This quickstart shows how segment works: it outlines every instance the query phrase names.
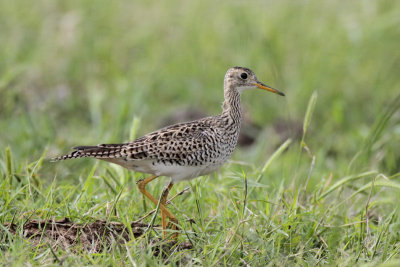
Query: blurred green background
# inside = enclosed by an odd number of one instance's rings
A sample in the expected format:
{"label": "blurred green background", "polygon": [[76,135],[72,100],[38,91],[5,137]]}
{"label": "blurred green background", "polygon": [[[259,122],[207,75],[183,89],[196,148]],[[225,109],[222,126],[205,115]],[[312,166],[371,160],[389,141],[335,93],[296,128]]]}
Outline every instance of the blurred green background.
{"label": "blurred green background", "polygon": [[[194,107],[208,114],[219,114],[223,95],[222,87],[225,71],[232,66],[245,66],[254,70],[260,80],[286,93],[285,99],[258,91],[246,92],[243,97],[244,109],[254,122],[265,130],[254,147],[263,147],[254,158],[255,163],[264,161],[269,153],[281,142],[277,132],[267,130],[280,122],[291,137],[302,122],[307,104],[312,92],[318,92],[318,99],[306,143],[323,158],[321,164],[329,170],[340,169],[361,150],[375,121],[400,91],[400,69],[400,4],[396,1],[249,1],[214,2],[210,1],[176,1],[145,3],[134,1],[19,1],[2,1],[0,11],[0,151],[9,146],[18,160],[34,161],[48,148],[48,158],[66,152],[74,145],[127,141],[134,117],[140,118],[138,136],[158,128],[165,116],[182,107]],[[399,113],[385,127],[384,138],[380,137],[374,148],[378,155],[362,162],[357,168],[364,169],[379,168],[390,173],[399,172]],[[236,153],[235,159],[246,160],[247,156]]]}
{"label": "blurred green background", "polygon": [[[194,109],[209,115],[220,113],[223,99],[223,78],[227,69],[233,66],[245,66],[253,70],[261,81],[286,93],[283,97],[256,90],[245,92],[242,97],[244,110],[257,134],[251,146],[237,148],[231,161],[217,174],[176,185],[174,194],[188,185],[193,189],[176,203],[187,215],[176,212],[181,223],[198,245],[193,253],[203,263],[242,265],[242,259],[257,266],[269,259],[275,259],[275,265],[284,264],[279,258],[305,265],[340,261],[354,264],[360,260],[382,262],[398,254],[399,234],[398,198],[400,163],[400,1],[157,1],[88,1],[18,0],[0,2],[0,173],[3,178],[0,184],[0,219],[2,223],[31,215],[35,218],[71,217],[74,221],[110,218],[128,224],[146,212],[146,205],[139,196],[133,180],[144,176],[102,163],[92,178],[90,172],[96,161],[87,159],[55,163],[37,161],[43,153],[49,158],[69,152],[72,146],[124,142],[159,128],[170,114]],[[10,245],[2,241],[8,252],[3,259],[25,261],[20,255],[21,247],[29,259],[36,257],[20,238]],[[317,96],[309,127],[303,140],[308,152],[301,145],[303,121],[312,95]],[[291,145],[269,164],[268,159],[287,138],[292,138]],[[134,259],[143,260],[141,242],[130,244]],[[231,239],[234,227],[237,231],[246,218],[241,239]],[[163,183],[154,183],[150,188],[156,195],[161,192]],[[248,213],[239,209],[249,193]],[[76,265],[86,265],[97,255],[89,255]],[[109,215],[109,203],[115,203],[117,214]],[[106,254],[104,259],[111,262],[116,254]],[[43,261],[53,260],[49,250]],[[195,225],[186,221],[188,217],[197,219]],[[248,181],[249,191],[244,190],[244,181]],[[124,264],[127,256],[121,252]]]}
{"label": "blurred green background", "polygon": [[400,28],[397,4],[393,1],[340,3],[335,1],[322,3],[314,2],[255,2],[235,1],[227,3],[194,2],[142,3],[127,1],[67,1],[63,2],[39,1],[33,5],[30,1],[8,1],[2,3],[1,14],[1,145],[11,147],[18,157],[33,161],[49,146],[51,154],[57,154],[73,145],[126,141],[134,116],[141,117],[140,135],[155,129],[161,118],[178,107],[187,105],[200,108],[211,114],[219,113],[222,100],[222,83],[225,72],[231,65],[247,66],[255,71],[260,80],[285,92],[285,99],[259,92],[246,93],[243,97],[245,109],[259,125],[265,127],[277,120],[302,120],[309,97],[317,89],[319,96],[312,124],[313,131],[309,142],[339,157],[355,153],[380,112],[399,91]]}

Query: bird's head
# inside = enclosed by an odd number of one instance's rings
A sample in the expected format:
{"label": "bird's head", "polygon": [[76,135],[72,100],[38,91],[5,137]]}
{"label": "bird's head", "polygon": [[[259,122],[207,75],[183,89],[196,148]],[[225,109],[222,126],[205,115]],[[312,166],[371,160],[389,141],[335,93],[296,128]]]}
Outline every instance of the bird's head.
{"label": "bird's head", "polygon": [[224,81],[224,85],[225,89],[232,88],[237,89],[240,93],[243,91],[248,89],[257,88],[265,90],[284,96],[285,94],[275,89],[260,82],[257,78],[253,71],[247,68],[243,67],[232,67],[226,73]]}

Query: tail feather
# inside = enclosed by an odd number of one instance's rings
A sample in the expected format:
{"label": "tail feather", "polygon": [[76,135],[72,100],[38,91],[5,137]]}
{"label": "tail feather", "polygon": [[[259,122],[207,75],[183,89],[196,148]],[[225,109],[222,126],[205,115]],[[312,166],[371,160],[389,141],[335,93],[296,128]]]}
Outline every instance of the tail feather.
{"label": "tail feather", "polygon": [[51,159],[52,162],[54,162],[62,160],[66,160],[76,158],[88,157],[99,158],[116,158],[122,156],[121,154],[122,150],[122,146],[120,144],[119,146],[115,145],[101,145],[97,146],[81,146],[73,147],[74,151],[66,155],[61,156]]}
{"label": "tail feather", "polygon": [[74,151],[66,155],[61,156],[54,158],[53,158],[49,161],[54,162],[64,160],[72,159],[74,158],[89,157],[83,154],[81,154],[79,150],[75,150],[77,151]]}

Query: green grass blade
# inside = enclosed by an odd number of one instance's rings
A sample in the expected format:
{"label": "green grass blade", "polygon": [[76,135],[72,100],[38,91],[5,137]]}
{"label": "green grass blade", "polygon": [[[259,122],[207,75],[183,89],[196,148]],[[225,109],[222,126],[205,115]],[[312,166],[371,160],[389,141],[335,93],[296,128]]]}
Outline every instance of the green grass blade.
{"label": "green grass blade", "polygon": [[[274,160],[280,156],[292,142],[292,139],[287,139],[284,143],[280,145],[280,146],[268,159],[265,163],[261,171],[261,174],[265,174],[266,171]],[[261,179],[261,175],[256,181],[256,183],[259,183]]]}
{"label": "green grass blade", "polygon": [[372,147],[381,136],[383,132],[387,126],[388,122],[393,115],[394,115],[396,111],[400,109],[400,94],[398,94],[384,109],[380,115],[379,115],[365,140],[363,150],[370,154]]}
{"label": "green grass blade", "polygon": [[372,181],[363,186],[356,191],[349,197],[347,198],[349,199],[355,196],[361,192],[367,190],[372,186],[377,187],[385,187],[394,188],[392,189],[400,190],[400,184],[394,182],[389,180],[381,180],[373,182]]}
{"label": "green grass blade", "polygon": [[368,176],[377,174],[377,172],[375,171],[369,171],[367,172],[366,172],[354,175],[347,176],[339,180],[339,181],[332,185],[332,186],[319,196],[318,195],[317,200],[319,200],[325,197],[332,192],[342,186],[349,182],[366,177]]}
{"label": "green grass blade", "polygon": [[280,145],[280,146],[268,159],[265,163],[262,169],[255,182],[249,181],[248,184],[251,188],[248,193],[249,197],[253,191],[256,187],[265,187],[267,186],[260,183],[260,182],[263,176],[263,174],[265,174],[267,170],[274,160],[280,156],[288,147],[291,144],[292,140],[293,139],[287,139],[284,143]]}
{"label": "green grass blade", "polygon": [[309,101],[308,104],[304,119],[303,124],[303,133],[301,143],[302,147],[303,145],[307,131],[311,122],[312,117],[315,107],[317,99],[317,91],[314,91],[311,96]]}
{"label": "green grass blade", "polygon": [[137,133],[140,126],[140,122],[141,122],[140,118],[139,118],[135,116],[133,119],[131,128],[130,129],[129,136],[129,140],[133,140],[136,139]]}
{"label": "green grass blade", "polygon": [[12,160],[12,155],[10,147],[7,147],[5,150],[6,168],[6,175],[9,185],[10,188],[12,188],[13,180],[13,172],[14,174]]}

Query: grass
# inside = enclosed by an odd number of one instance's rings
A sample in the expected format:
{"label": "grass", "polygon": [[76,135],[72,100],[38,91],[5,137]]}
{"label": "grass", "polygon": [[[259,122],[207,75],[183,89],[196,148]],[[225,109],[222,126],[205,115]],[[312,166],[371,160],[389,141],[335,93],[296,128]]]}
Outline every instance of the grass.
{"label": "grass", "polygon": [[[400,4],[394,1],[365,2],[275,1],[192,2],[142,3],[131,1],[36,1],[2,1],[0,9],[0,261],[5,265],[129,265],[284,266],[292,265],[397,266],[400,262],[400,214],[397,204],[400,187],[400,80],[399,76]],[[144,201],[134,182],[144,176],[118,167],[89,159],[52,163],[47,158],[67,152],[74,145],[123,142],[156,129],[165,115],[186,105],[199,108],[209,114],[219,113],[222,100],[222,78],[228,68],[235,65],[251,67],[262,81],[284,92],[285,98],[257,91],[246,92],[242,98],[245,111],[262,130],[251,148],[238,148],[230,161],[218,173],[178,184],[172,189],[171,196],[189,187],[189,192],[175,198],[170,208],[178,217],[183,231],[178,241],[191,241],[195,247],[190,250],[173,250],[165,257],[154,255],[151,241],[162,235],[157,229],[147,231],[145,237],[123,243],[113,242],[103,251],[92,253],[79,246],[69,250],[57,249],[44,240],[35,246],[23,237],[22,226],[30,219],[69,218],[78,224],[100,220],[116,221],[127,225],[154,209],[150,202]],[[148,189],[157,196],[161,193],[164,182],[153,182]],[[17,234],[13,235],[2,225],[8,221],[18,224]],[[278,133],[273,127],[283,121],[285,135]],[[146,218],[145,222],[161,223],[159,215]],[[304,134],[298,136],[295,125],[302,125]]]}

